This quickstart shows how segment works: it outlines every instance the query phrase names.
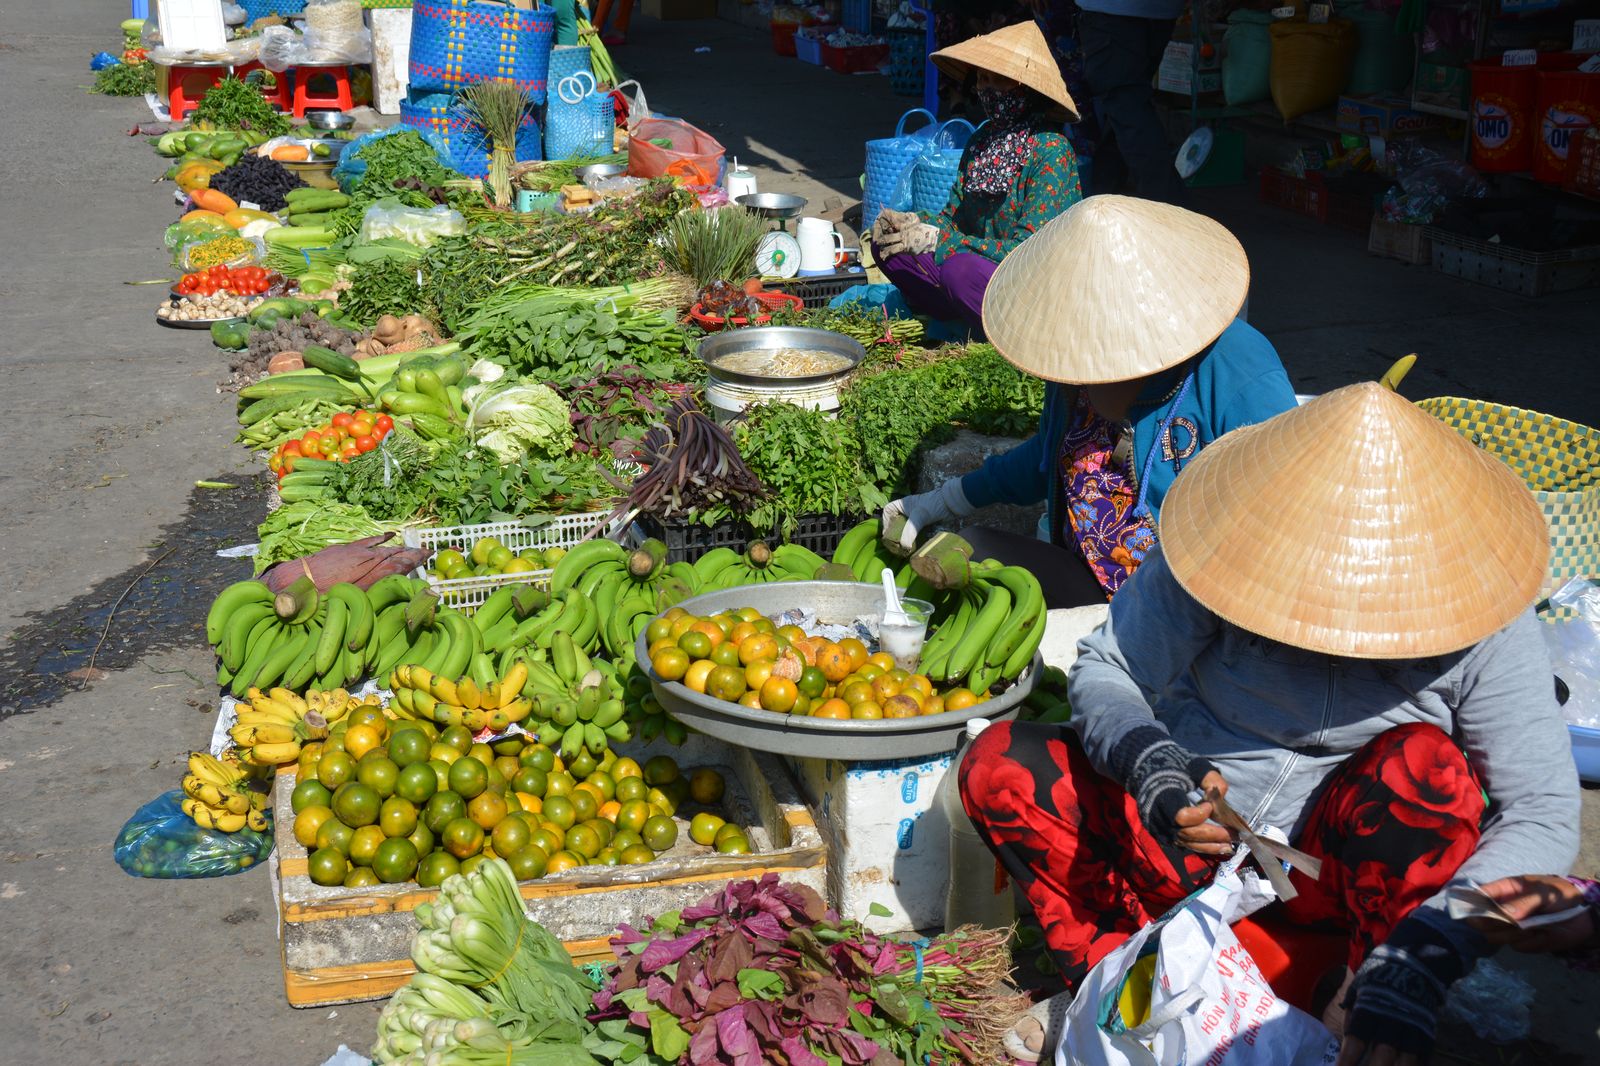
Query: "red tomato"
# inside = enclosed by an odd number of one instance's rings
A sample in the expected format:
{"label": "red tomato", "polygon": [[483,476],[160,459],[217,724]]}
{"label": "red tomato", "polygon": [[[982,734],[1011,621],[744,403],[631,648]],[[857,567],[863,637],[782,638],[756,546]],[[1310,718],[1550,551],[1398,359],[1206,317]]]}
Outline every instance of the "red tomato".
{"label": "red tomato", "polygon": [[332,416],[331,425],[335,428],[345,428],[349,426],[354,419],[354,415],[348,412],[339,412]]}
{"label": "red tomato", "polygon": [[314,430],[308,430],[301,440],[301,453],[307,455],[320,454],[321,436]]}
{"label": "red tomato", "polygon": [[280,449],[281,454],[297,456],[303,454],[300,439],[287,441]]}
{"label": "red tomato", "polygon": [[371,435],[363,435],[356,438],[354,443],[358,451],[363,454],[369,452],[377,447],[377,442]]}
{"label": "red tomato", "polygon": [[339,454],[342,459],[348,460],[361,452],[356,442],[352,440],[346,440],[340,447]]}
{"label": "red tomato", "polygon": [[276,473],[280,472],[282,468],[283,458],[282,454],[274,453],[268,460],[269,469]]}
{"label": "red tomato", "polygon": [[298,454],[292,454],[285,457],[282,468],[280,471],[280,477],[284,474],[292,472],[302,457]]}
{"label": "red tomato", "polygon": [[386,434],[393,426],[393,420],[387,413],[378,415],[375,424],[375,428],[380,431]]}
{"label": "red tomato", "polygon": [[370,435],[374,437],[375,440],[382,441],[389,433],[391,429],[375,428]]}

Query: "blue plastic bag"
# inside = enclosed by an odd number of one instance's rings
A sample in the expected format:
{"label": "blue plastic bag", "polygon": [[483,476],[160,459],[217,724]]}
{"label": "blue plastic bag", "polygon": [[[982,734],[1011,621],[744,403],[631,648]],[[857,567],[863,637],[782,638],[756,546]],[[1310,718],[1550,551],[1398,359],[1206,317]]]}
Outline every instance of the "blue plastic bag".
{"label": "blue plastic bag", "polygon": [[92,56],[90,63],[90,71],[95,72],[116,65],[120,65],[121,61],[118,57],[103,51]]}
{"label": "blue plastic bag", "polygon": [[273,847],[270,808],[264,812],[270,824],[266,832],[256,832],[247,828],[231,834],[200,827],[181,810],[182,790],[171,790],[143,806],[130,818],[119,833],[114,846],[114,860],[130,875],[151,878],[186,879],[224,876],[248,869],[267,858]]}
{"label": "blue plastic bag", "polygon": [[[838,294],[829,301],[830,309],[857,305],[871,309],[880,309],[890,318],[919,318],[908,306],[902,293],[891,283],[858,285]],[[924,340],[938,342],[962,342],[969,338],[971,330],[963,321],[944,321],[924,318]]]}
{"label": "blue plastic bag", "polygon": [[368,165],[358,157],[362,149],[374,141],[387,136],[409,132],[417,134],[433,149],[440,165],[449,169],[454,169],[448,145],[435,131],[404,124],[399,124],[365,134],[352,141],[343,150],[330,175],[338,182],[341,190],[347,193],[358,183],[365,174]]}

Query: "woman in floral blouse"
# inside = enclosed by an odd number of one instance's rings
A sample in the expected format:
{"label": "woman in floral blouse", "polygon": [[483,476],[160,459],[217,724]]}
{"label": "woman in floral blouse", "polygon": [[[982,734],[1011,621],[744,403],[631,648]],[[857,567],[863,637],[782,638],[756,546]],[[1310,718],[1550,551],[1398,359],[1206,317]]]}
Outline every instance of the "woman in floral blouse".
{"label": "woman in floral blouse", "polygon": [[875,261],[913,310],[940,319],[962,319],[975,331],[982,331],[982,296],[998,264],[1019,244],[1082,197],[1076,159],[1061,125],[1078,120],[1077,110],[1063,82],[1058,67],[1037,25],[1028,21],[935,52],[932,59],[947,73],[961,79],[973,75],[987,118],[966,146],[949,202],[936,218],[925,221],[913,213],[884,210],[878,215],[872,233]]}

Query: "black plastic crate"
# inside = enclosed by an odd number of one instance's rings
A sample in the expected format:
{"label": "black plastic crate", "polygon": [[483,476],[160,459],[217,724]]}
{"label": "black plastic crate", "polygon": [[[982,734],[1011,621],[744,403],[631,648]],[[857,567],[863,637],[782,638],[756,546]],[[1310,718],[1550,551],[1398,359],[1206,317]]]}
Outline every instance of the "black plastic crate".
{"label": "black plastic crate", "polygon": [[766,287],[770,290],[800,296],[806,308],[826,307],[834,297],[851,288],[868,283],[867,275],[863,272],[803,277],[767,282]]}
{"label": "black plastic crate", "polygon": [[[726,521],[713,526],[677,521],[666,523],[649,516],[641,516],[639,523],[647,535],[660,539],[668,546],[668,561],[693,561],[714,548],[730,547],[743,552],[751,541],[759,539],[777,543],[776,538],[758,534],[745,522]],[[830,557],[845,533],[865,519],[862,515],[812,515],[801,517],[788,541],[805,547],[826,559]]]}

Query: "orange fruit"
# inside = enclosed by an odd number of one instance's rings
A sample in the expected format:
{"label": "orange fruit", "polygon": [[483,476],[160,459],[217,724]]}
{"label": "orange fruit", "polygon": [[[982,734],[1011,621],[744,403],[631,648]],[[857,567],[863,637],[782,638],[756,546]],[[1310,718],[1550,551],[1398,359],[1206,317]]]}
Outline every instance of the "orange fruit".
{"label": "orange fruit", "polygon": [[602,769],[597,769],[590,774],[584,783],[598,790],[600,803],[611,800],[615,795],[615,780],[610,773]]}
{"label": "orange fruit", "polygon": [[798,682],[804,672],[805,664],[799,655],[792,649],[786,649],[781,653],[774,666],[773,671],[774,676],[793,682]]}
{"label": "orange fruit", "polygon": [[636,759],[629,757],[618,758],[610,772],[612,777],[618,781],[630,777],[643,777],[642,770]]}
{"label": "orange fruit", "polygon": [[648,653],[652,660],[661,651],[667,649],[677,649],[677,637],[669,637],[659,640],[651,641],[648,649]]}
{"label": "orange fruit", "polygon": [[750,622],[741,619],[729,632],[728,637],[729,642],[738,645],[756,632],[754,625]]}
{"label": "orange fruit", "polygon": [[853,668],[849,654],[836,644],[826,643],[818,652],[815,665],[821,670],[825,678],[830,682],[839,682],[848,676]]}
{"label": "orange fruit", "polygon": [[915,717],[921,715],[921,707],[915,700],[908,696],[900,694],[889,697],[882,705],[884,717],[893,719]]}
{"label": "orange fruit", "polygon": [[848,637],[838,642],[838,646],[846,655],[850,663],[850,668],[852,672],[857,670],[869,660],[869,653],[863,642],[853,637]]}
{"label": "orange fruit", "polygon": [[901,684],[888,675],[881,675],[872,681],[873,692],[880,702],[884,701],[893,696],[898,695],[901,690]]}
{"label": "orange fruit", "polygon": [[674,641],[678,639],[700,620],[686,614],[674,619],[669,634]]}
{"label": "orange fruit", "polygon": [[696,622],[690,627],[690,631],[704,634],[711,643],[713,648],[727,640],[727,634],[722,625],[713,620]]}
{"label": "orange fruit", "polygon": [[868,662],[855,671],[856,676],[869,682],[884,674],[886,672],[875,664]]}
{"label": "orange fruit", "polygon": [[807,639],[807,635],[804,630],[795,625],[786,625],[777,629],[777,635],[792,643],[798,640],[802,640]]}
{"label": "orange fruit", "polygon": [[650,805],[642,800],[635,800],[621,805],[614,821],[619,831],[628,830],[638,833],[651,815]]}
{"label": "orange fruit", "polygon": [[669,647],[653,654],[651,658],[651,666],[661,678],[667,681],[678,681],[684,677],[691,663],[689,656],[682,650],[676,647]]}
{"label": "orange fruit", "polygon": [[689,657],[695,660],[708,659],[712,650],[715,646],[707,635],[701,630],[696,629],[685,632],[678,639],[678,647]]}
{"label": "orange fruit", "polygon": [[946,709],[943,698],[937,695],[931,695],[924,700],[923,705],[923,715],[932,715],[944,713]]}
{"label": "orange fruit", "polygon": [[806,666],[796,686],[807,696],[813,698],[823,697],[824,690],[828,687],[826,678],[817,666]]}
{"label": "orange fruit", "polygon": [[543,817],[564,832],[577,822],[577,813],[572,801],[565,797],[549,797],[544,802],[542,812]]}
{"label": "orange fruit", "polygon": [[887,672],[896,668],[893,657],[884,652],[880,651],[869,656],[868,661],[871,664],[876,666],[882,671]]}
{"label": "orange fruit", "polygon": [[583,866],[583,858],[571,851],[561,850],[550,856],[546,866],[546,874],[554,874]]}
{"label": "orange fruit", "polygon": [[689,832],[690,838],[697,844],[704,846],[710,846],[714,843],[717,831],[721,829],[726,823],[725,819],[710,812],[700,812],[694,816],[691,822]]}
{"label": "orange fruit", "polygon": [[800,694],[793,681],[775,674],[764,683],[760,691],[760,704],[763,709],[780,713],[788,713],[794,709]]}
{"label": "orange fruit", "polygon": [[813,705],[812,699],[802,692],[797,695],[794,706],[792,710],[792,714],[804,716],[809,714]]}
{"label": "orange fruit", "polygon": [[648,643],[652,646],[658,642],[670,639],[671,628],[673,623],[672,619],[664,616],[653,620],[649,623],[646,632]]}
{"label": "orange fruit", "polygon": [[576,797],[580,794],[588,795],[593,801],[596,807],[606,802],[607,798],[598,786],[590,781],[586,780],[575,787],[568,798],[576,801]]}
{"label": "orange fruit", "polygon": [[383,744],[383,737],[377,726],[369,724],[352,725],[345,733],[345,751],[353,759],[358,761],[365,755]]}
{"label": "orange fruit", "polygon": [[737,646],[728,641],[713,648],[710,657],[713,662],[724,667],[738,668],[742,675],[742,667]]}
{"label": "orange fruit", "polygon": [[748,688],[758,690],[772,674],[776,664],[774,659],[762,659],[749,663],[745,669],[745,678]]}
{"label": "orange fruit", "polygon": [[944,708],[948,711],[954,711],[967,709],[975,705],[978,701],[977,697],[969,690],[965,688],[956,688],[944,694],[943,699]]}
{"label": "orange fruit", "polygon": [[509,809],[505,800],[497,793],[486,791],[472,799],[468,805],[468,817],[485,831],[492,830],[506,817]]}
{"label": "orange fruit", "polygon": [[850,719],[852,715],[852,707],[841,699],[833,698],[825,701],[812,712],[813,717],[829,719]]}
{"label": "orange fruit", "polygon": [[740,705],[752,709],[761,709],[759,689],[748,689],[742,697],[736,702]]}
{"label": "orange fruit", "polygon": [[704,805],[712,805],[720,802],[725,794],[725,781],[720,773],[708,767],[701,767],[693,771],[689,778],[690,796],[695,802]]}
{"label": "orange fruit", "polygon": [[758,617],[750,621],[757,632],[772,635],[776,635],[776,626],[771,620],[764,617]]}
{"label": "orange fruit", "polygon": [[614,824],[620,812],[621,804],[615,800],[609,800],[600,806],[598,813],[600,817]]}
{"label": "orange fruit", "polygon": [[851,680],[839,687],[838,695],[848,704],[854,706],[862,702],[876,700],[869,681],[858,680]]}
{"label": "orange fruit", "polygon": [[800,657],[806,666],[816,666],[819,643],[814,639],[809,637],[796,640],[791,643],[791,647]]}
{"label": "orange fruit", "polygon": [[706,693],[716,699],[732,702],[736,701],[746,692],[746,682],[744,672],[736,666],[728,665],[719,665],[707,676]]}
{"label": "orange fruit", "polygon": [[916,674],[908,677],[903,683],[902,691],[915,691],[925,698],[932,695],[934,691],[931,681],[924,675]]}
{"label": "orange fruit", "polygon": [[515,795],[522,811],[535,814],[541,813],[543,802],[541,798],[526,792],[516,792]]}
{"label": "orange fruit", "polygon": [[885,714],[881,705],[874,700],[869,699],[855,704],[851,708],[851,718],[861,720],[873,720],[885,718]]}
{"label": "orange fruit", "polygon": [[709,676],[718,666],[708,659],[700,659],[691,664],[683,680],[684,684],[692,690],[704,694],[706,691]]}
{"label": "orange fruit", "polygon": [[738,643],[738,656],[741,663],[747,666],[756,661],[776,659],[778,651],[776,640],[769,634],[754,633]]}
{"label": "orange fruit", "polygon": [[596,817],[601,801],[595,798],[595,794],[591,791],[585,791],[582,785],[569,796],[573,807],[575,822],[579,823],[590,820]]}
{"label": "orange fruit", "polygon": [[445,826],[441,835],[443,848],[460,861],[478,853],[482,848],[485,838],[484,831],[480,825],[468,818],[457,818]]}

